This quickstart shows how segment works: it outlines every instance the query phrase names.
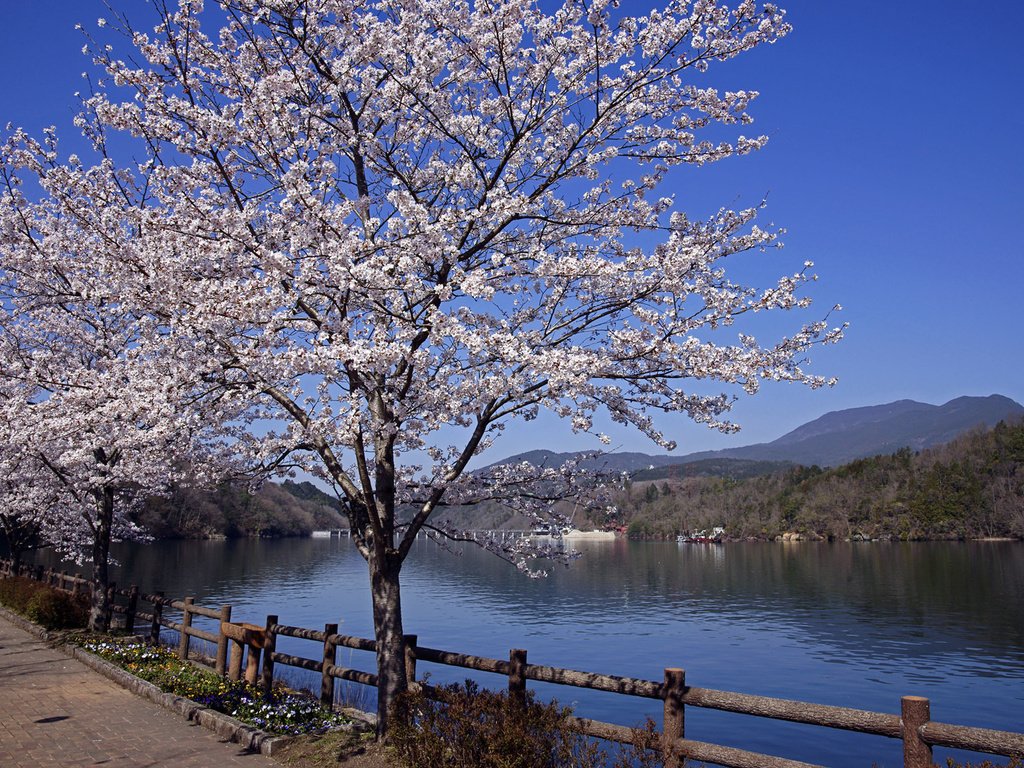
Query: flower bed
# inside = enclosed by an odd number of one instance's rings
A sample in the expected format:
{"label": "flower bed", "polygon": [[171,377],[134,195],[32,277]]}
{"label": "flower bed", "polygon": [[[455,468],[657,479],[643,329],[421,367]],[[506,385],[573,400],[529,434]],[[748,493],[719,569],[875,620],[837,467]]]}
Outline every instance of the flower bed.
{"label": "flower bed", "polygon": [[265,698],[260,689],[241,681],[231,681],[181,660],[168,649],[146,645],[133,639],[87,639],[80,643],[82,648],[159,687],[163,691],[188,698],[203,706],[229,715],[261,730],[284,735],[295,735],[321,732],[350,723],[348,718],[323,707],[309,696],[277,687]]}

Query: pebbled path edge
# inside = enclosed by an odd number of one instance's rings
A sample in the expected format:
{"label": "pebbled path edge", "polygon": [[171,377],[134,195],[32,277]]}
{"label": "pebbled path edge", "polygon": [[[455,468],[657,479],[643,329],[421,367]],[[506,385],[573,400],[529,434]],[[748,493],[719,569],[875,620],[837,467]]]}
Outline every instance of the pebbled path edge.
{"label": "pebbled path edge", "polygon": [[75,659],[129,691],[214,732],[220,736],[253,751],[270,756],[292,741],[293,737],[268,733],[255,728],[225,714],[200,705],[189,699],[162,691],[155,685],[136,677],[123,669],[75,645],[63,641],[61,633],[50,632],[0,605],[0,616],[16,626],[48,643],[53,648]]}

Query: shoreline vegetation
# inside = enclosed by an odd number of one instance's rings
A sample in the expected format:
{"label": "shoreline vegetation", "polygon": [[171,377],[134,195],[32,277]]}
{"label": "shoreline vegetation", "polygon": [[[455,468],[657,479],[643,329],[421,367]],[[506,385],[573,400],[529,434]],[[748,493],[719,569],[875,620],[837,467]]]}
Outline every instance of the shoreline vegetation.
{"label": "shoreline vegetation", "polygon": [[992,429],[969,432],[944,445],[916,453],[907,448],[830,468],[794,466],[779,472],[743,479],[724,477],[681,477],[633,483],[621,493],[628,534],[646,538],[667,538],[684,531],[724,526],[727,538],[735,540],[958,540],[1024,537],[1024,423],[999,423]]}
{"label": "shoreline vegetation", "polygon": [[[613,499],[618,512],[612,521],[632,539],[673,540],[680,533],[723,526],[725,541],[839,541],[1024,540],[1024,423],[1000,423],[991,429],[971,431],[942,446],[918,452],[906,448],[835,467],[794,466],[750,477],[702,473],[704,469],[684,464],[660,468],[658,478],[627,480]],[[311,483],[289,481],[265,484],[257,491],[226,483],[207,491],[185,484],[174,487],[168,495],[150,499],[135,520],[157,539],[206,539],[307,536],[315,530],[347,528],[334,498]],[[531,529],[533,522],[496,503],[450,509],[444,514],[455,525],[470,529]],[[582,530],[603,528],[610,522],[592,513],[574,522]]]}

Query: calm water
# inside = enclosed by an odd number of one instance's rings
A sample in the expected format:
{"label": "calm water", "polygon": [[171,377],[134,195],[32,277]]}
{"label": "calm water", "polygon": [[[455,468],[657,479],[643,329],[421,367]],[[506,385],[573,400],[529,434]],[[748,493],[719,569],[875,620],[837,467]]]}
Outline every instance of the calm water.
{"label": "calm water", "polygon": [[[403,573],[405,626],[423,645],[504,659],[512,647],[527,648],[530,662],[660,680],[665,666],[685,667],[691,685],[897,713],[902,694],[929,696],[935,720],[1024,732],[1024,543],[818,544],[736,544],[715,546],[619,540],[579,544],[586,556],[544,580],[530,580],[486,553],[471,549],[456,557],[425,541],[416,547]],[[119,547],[118,581],[179,596],[193,594],[204,605],[234,604],[234,618],[262,623],[267,613],[277,613],[282,623],[316,628],[337,620],[345,633],[373,636],[366,566],[345,538],[219,542],[167,542]],[[687,712],[687,736],[839,767],[899,766],[900,743],[886,739],[689,708]],[[572,689],[538,686],[541,694],[574,705],[579,715],[631,725],[659,712],[656,702]],[[435,681],[462,680],[467,672],[423,665]],[[373,669],[370,655],[342,650],[342,664]],[[289,650],[315,655],[316,649],[307,643]]]}

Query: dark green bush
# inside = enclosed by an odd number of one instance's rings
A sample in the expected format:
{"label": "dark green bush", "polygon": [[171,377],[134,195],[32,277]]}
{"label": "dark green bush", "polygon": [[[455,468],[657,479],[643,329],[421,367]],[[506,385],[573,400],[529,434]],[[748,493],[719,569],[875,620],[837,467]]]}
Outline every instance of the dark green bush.
{"label": "dark green bush", "polygon": [[59,629],[81,628],[86,626],[89,614],[89,605],[84,597],[70,594],[48,587],[42,586],[28,600],[24,613],[31,620],[50,630]]}
{"label": "dark green bush", "polygon": [[60,629],[84,627],[87,623],[89,607],[87,599],[83,596],[74,596],[28,578],[16,577],[0,579],[0,603],[48,629]]}
{"label": "dark green bush", "polygon": [[25,614],[31,597],[42,587],[39,583],[25,577],[15,577],[0,579],[0,603],[18,613]]}

